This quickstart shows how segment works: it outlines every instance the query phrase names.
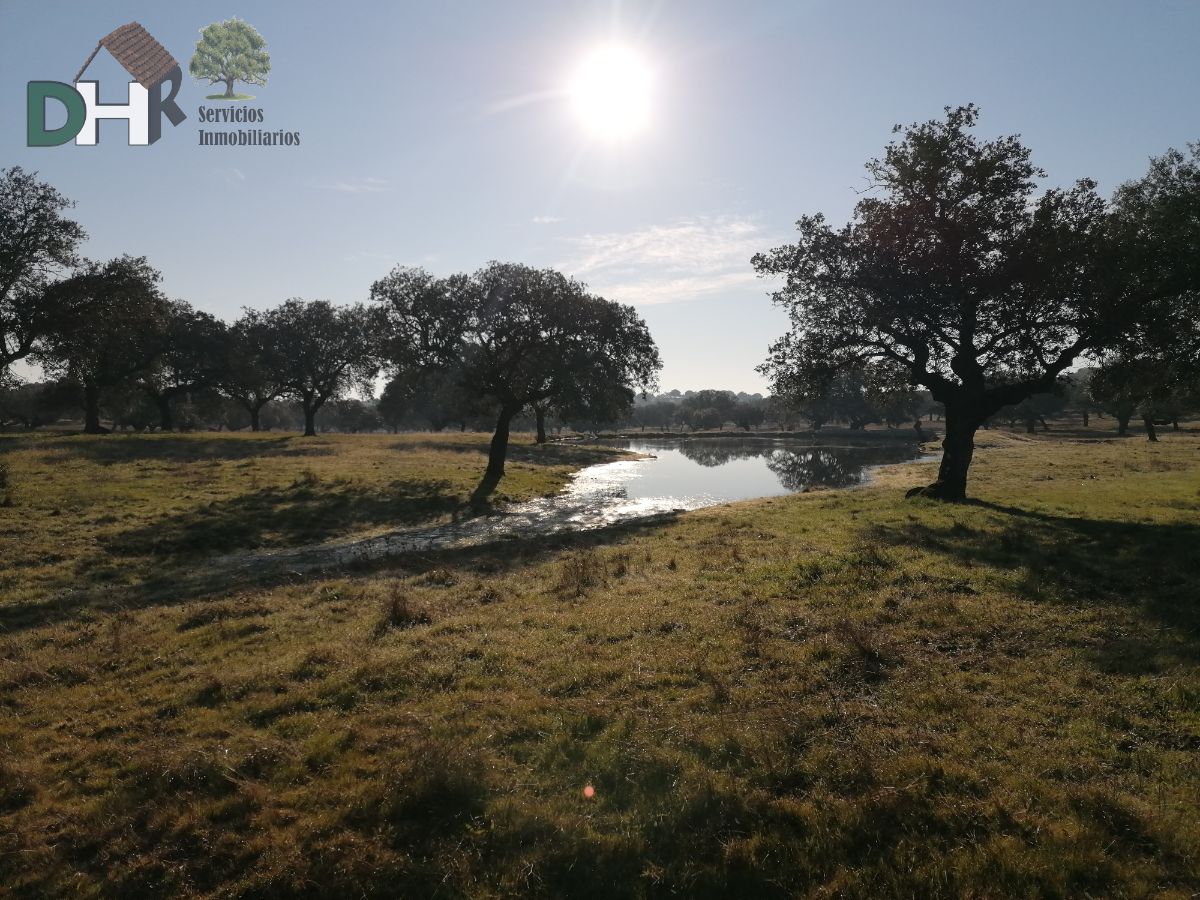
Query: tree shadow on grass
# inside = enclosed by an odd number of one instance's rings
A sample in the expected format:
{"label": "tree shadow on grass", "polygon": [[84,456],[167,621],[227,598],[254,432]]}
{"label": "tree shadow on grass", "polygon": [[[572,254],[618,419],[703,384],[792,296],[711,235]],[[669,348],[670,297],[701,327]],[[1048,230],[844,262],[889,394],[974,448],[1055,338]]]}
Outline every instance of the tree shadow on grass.
{"label": "tree shadow on grass", "polygon": [[445,480],[398,480],[385,487],[369,487],[355,483],[299,482],[287,487],[266,488],[159,519],[106,540],[103,545],[108,552],[119,556],[194,557],[260,548],[291,546],[315,543],[359,529],[375,526],[411,526],[459,510],[464,500]]}
{"label": "tree shadow on grass", "polygon": [[113,434],[84,440],[39,439],[15,441],[0,441],[0,453],[28,450],[52,450],[103,465],[114,465],[147,460],[176,463],[199,463],[211,461],[235,461],[257,458],[332,455],[336,450],[327,446],[308,444],[295,435],[264,438],[163,436],[132,434]]}
{"label": "tree shadow on grass", "polygon": [[481,545],[400,553],[384,558],[357,561],[300,571],[264,555],[250,564],[209,571],[205,561],[194,559],[178,569],[168,566],[137,585],[95,586],[34,602],[0,605],[0,633],[13,633],[67,620],[88,609],[124,611],[155,607],[173,607],[201,598],[214,599],[247,589],[265,590],[279,585],[326,578],[334,572],[364,576],[373,572],[401,570],[420,574],[435,568],[468,569],[478,574],[496,574],[520,569],[549,559],[567,549],[580,550],[618,542],[631,535],[655,530],[676,519],[676,513],[665,513],[576,533],[559,533],[528,537],[510,536]]}
{"label": "tree shadow on grass", "polygon": [[1136,674],[1157,672],[1165,658],[1189,664],[1200,662],[1200,605],[1197,601],[1196,553],[1200,545],[1200,525],[1185,523],[1147,523],[1062,516],[981,501],[969,501],[1002,517],[1000,530],[970,528],[959,523],[937,527],[914,521],[900,527],[878,526],[872,534],[887,542],[941,553],[970,565],[982,565],[1001,570],[1025,570],[1025,576],[1014,584],[1019,595],[1030,601],[1130,609],[1150,621],[1151,627],[1142,633],[1111,634],[1095,653],[1097,663],[1107,671]]}

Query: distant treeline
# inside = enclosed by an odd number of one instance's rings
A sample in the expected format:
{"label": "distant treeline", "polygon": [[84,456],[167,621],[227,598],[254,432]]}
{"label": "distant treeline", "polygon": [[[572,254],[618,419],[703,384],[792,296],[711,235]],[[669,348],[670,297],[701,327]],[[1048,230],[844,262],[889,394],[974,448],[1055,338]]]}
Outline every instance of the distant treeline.
{"label": "distant treeline", "polygon": [[[41,364],[50,385],[6,388],[7,417],[28,424],[73,405],[82,411],[83,431],[102,434],[108,427],[263,427],[264,417],[314,435],[320,410],[327,426],[350,430],[413,427],[492,427],[493,438],[480,498],[502,477],[510,430],[530,423],[543,441],[549,427],[757,428],[764,424],[914,425],[937,408],[945,418],[938,480],[917,492],[930,499],[964,500],[977,429],[1005,419],[1033,430],[1062,408],[1110,412],[1123,434],[1136,414],[1154,441],[1156,425],[1200,409],[1200,144],[1152,159],[1147,173],[1104,198],[1089,178],[1061,188],[1039,188],[1044,174],[1018,136],[980,140],[977,107],[946,108],[945,118],[896,127],[897,138],[866,166],[870,183],[845,226],[833,227],[819,213],[798,219],[795,242],[756,254],[749,263],[775,286],[773,297],[791,323],[758,370],[770,381],[772,400],[712,390],[636,402],[657,389],[658,349],[636,310],[593,294],[582,284],[556,271],[502,262],[445,277],[399,266],[373,284],[364,304],[292,299],[226,323],[160,291],[160,275],[144,258],[128,256],[93,263],[77,256],[84,230],[64,214],[71,202],[19,166],[0,173],[0,379],[22,358]],[[390,380],[376,402],[372,390],[381,374]]]}
{"label": "distant treeline", "polygon": [[[513,431],[539,432],[540,441],[553,434],[645,431],[679,433],[732,429],[746,432],[812,430],[835,426],[857,430],[873,425],[896,429],[941,421],[945,410],[927,392],[900,386],[883,391],[849,374],[814,402],[796,404],[776,397],[724,390],[672,391],[638,397],[619,415],[606,419],[530,409],[513,418]],[[338,397],[323,404],[315,419],[317,431],[349,434],[412,431],[491,430],[495,419],[495,407],[458,390],[452,379],[425,377],[416,391],[399,378],[387,382],[379,398]],[[1003,409],[985,424],[1029,431],[1050,430],[1050,422],[1070,418],[1087,427],[1094,417],[1108,418],[1119,435],[1127,434],[1138,405],[1127,391],[1116,389],[1106,370],[1087,368],[1063,375],[1054,389]],[[0,388],[0,429],[32,430],[49,426],[80,426],[82,413],[77,387],[66,382],[11,383]],[[180,430],[248,430],[254,426],[246,404],[210,386],[168,398],[170,427]],[[107,391],[100,407],[102,418],[118,431],[154,432],[164,429],[161,405],[152,393],[136,382]],[[272,431],[302,431],[306,425],[303,405],[291,399],[271,399],[257,409],[257,428]],[[1179,428],[1179,421],[1200,412],[1200,391],[1179,391],[1165,395],[1150,422]]]}

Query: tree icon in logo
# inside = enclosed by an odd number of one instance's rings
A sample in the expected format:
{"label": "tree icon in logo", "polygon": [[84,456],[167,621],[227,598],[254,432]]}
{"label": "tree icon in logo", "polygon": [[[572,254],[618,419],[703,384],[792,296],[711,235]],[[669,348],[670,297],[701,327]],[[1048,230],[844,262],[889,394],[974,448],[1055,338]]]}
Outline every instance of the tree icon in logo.
{"label": "tree icon in logo", "polygon": [[253,26],[237,18],[211,24],[201,31],[201,36],[189,65],[189,73],[198,80],[208,80],[209,84],[225,83],[225,94],[208,95],[207,99],[221,99],[235,101],[254,99],[252,95],[234,93],[234,83],[240,81],[248,84],[265,85],[270,67],[270,59],[265,40]]}

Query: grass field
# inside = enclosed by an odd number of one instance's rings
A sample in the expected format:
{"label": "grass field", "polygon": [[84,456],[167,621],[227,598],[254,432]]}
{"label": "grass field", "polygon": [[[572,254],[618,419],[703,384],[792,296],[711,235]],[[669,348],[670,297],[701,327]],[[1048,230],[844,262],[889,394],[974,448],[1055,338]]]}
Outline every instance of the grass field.
{"label": "grass field", "polygon": [[[6,561],[0,574],[0,596],[10,603],[33,603],[57,592],[138,585],[151,578],[161,581],[203,565],[204,557],[256,549],[303,545],[339,537],[436,523],[467,511],[467,502],[486,465],[488,436],[479,434],[329,435],[311,438],[265,433],[175,435],[45,436],[0,436],[0,458],[8,467],[10,506],[0,506],[0,548]],[[527,436],[513,445],[506,477],[493,499],[498,502],[526,499],[558,491],[578,467],[618,457],[615,451],[566,445],[534,446]]]}
{"label": "grass field", "polygon": [[[481,456],[472,438],[360,438],[22,438],[6,445],[17,505],[3,509],[4,604],[0,604],[0,880],[15,896],[599,897],[1191,897],[1200,891],[1200,434],[1169,434],[1160,442],[987,435],[976,458],[970,506],[902,500],[902,488],[930,479],[931,463],[896,467],[867,489],[776,498],[699,511],[653,525],[397,560],[386,566],[207,597],[136,603],[137,585],[157,563],[185,565],[186,554],[279,544],[448,515],[473,486]],[[589,451],[563,449],[548,467],[527,448],[500,489],[516,497],[549,489]],[[46,593],[97,579],[113,584],[111,599],[66,611]]]}

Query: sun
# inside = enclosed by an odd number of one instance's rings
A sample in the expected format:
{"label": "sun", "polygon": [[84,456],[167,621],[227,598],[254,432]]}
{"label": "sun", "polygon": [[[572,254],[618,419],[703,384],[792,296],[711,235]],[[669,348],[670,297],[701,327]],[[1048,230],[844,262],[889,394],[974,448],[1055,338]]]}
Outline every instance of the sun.
{"label": "sun", "polygon": [[619,44],[611,44],[597,48],[584,58],[572,78],[568,91],[573,112],[584,128],[594,137],[607,141],[621,141],[636,136],[648,127],[651,115],[653,81],[652,72],[640,55],[630,48]]}

